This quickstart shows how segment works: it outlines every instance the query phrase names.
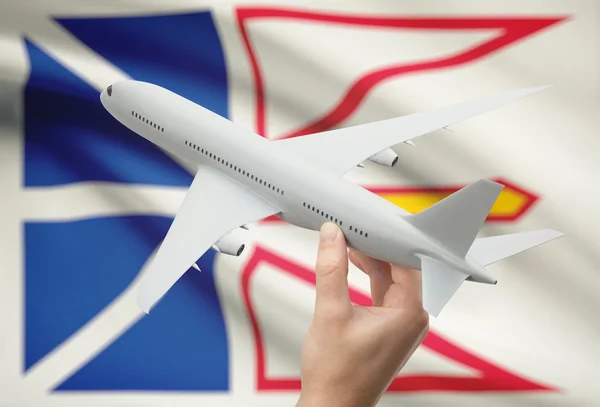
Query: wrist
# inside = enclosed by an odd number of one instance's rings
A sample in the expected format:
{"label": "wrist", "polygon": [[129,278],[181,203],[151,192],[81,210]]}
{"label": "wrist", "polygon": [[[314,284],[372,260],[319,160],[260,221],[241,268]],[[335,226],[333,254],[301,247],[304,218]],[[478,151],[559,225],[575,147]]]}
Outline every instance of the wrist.
{"label": "wrist", "polygon": [[374,407],[381,396],[378,394],[360,394],[347,388],[345,391],[315,391],[306,389],[302,389],[296,407]]}

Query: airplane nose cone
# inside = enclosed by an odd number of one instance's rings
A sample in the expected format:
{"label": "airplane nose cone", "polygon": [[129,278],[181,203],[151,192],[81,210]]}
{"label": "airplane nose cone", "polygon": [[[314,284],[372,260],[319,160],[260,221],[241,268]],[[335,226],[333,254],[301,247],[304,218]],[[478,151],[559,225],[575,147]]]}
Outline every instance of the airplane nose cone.
{"label": "airplane nose cone", "polygon": [[100,97],[102,105],[106,108],[108,108],[107,103],[113,94],[113,86],[111,83],[111,85],[107,87],[104,91],[101,92]]}
{"label": "airplane nose cone", "polygon": [[106,99],[107,97],[106,92],[105,90],[101,92],[100,97],[101,103],[106,109]]}

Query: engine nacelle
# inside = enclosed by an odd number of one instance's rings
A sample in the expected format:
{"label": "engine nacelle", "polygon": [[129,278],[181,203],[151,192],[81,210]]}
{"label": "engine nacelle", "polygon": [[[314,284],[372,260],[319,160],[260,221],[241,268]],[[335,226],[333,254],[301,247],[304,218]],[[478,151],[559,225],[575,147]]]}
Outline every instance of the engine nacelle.
{"label": "engine nacelle", "polygon": [[378,164],[387,166],[392,167],[396,165],[398,158],[397,154],[390,148],[386,148],[370,157],[367,159]]}
{"label": "engine nacelle", "polygon": [[239,229],[235,229],[230,232],[226,234],[217,241],[215,243],[213,246],[215,248],[220,252],[226,254],[234,256],[240,256],[245,248],[244,240],[245,241],[244,237],[241,234]]}

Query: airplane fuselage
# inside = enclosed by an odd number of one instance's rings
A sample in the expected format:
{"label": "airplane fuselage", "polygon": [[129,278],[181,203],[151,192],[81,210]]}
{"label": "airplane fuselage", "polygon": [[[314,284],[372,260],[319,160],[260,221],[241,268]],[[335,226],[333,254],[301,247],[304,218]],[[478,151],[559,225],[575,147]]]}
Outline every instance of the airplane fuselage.
{"label": "airplane fuselage", "polygon": [[439,260],[469,275],[469,280],[495,284],[495,279],[469,257],[463,258],[455,255],[442,244],[431,239],[401,217],[408,213],[380,197],[297,154],[274,141],[270,141],[166,89],[144,82],[124,81],[112,85],[110,95],[105,90],[101,96],[103,105],[114,117],[131,130],[166,150],[188,161],[219,171],[280,210],[276,216],[294,225],[317,231],[325,221],[336,222],[343,232],[350,247],[381,260],[419,269],[422,263],[416,254],[425,255]]}

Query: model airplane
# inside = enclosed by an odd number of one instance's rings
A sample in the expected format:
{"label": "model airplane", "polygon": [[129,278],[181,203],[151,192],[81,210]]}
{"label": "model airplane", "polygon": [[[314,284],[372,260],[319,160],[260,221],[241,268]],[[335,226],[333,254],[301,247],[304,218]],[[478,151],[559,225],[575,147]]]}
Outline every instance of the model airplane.
{"label": "model airplane", "polygon": [[544,230],[476,239],[477,234],[503,186],[485,179],[469,185],[420,213],[412,214],[342,177],[347,172],[368,159],[379,164],[394,166],[399,158],[389,147],[401,143],[411,143],[414,138],[485,112],[547,88],[543,87],[524,89],[397,118],[288,139],[270,141],[168,90],[152,84],[129,80],[115,83],[101,93],[101,103],[122,124],[160,147],[197,165],[198,170],[186,196],[166,236],[139,285],[138,304],[146,314],[191,266],[197,268],[196,262],[211,246],[223,253],[239,257],[244,248],[244,242],[233,231],[249,223],[273,215],[302,228],[317,230],[327,221],[337,223],[343,232],[349,247],[380,260],[422,270],[423,280],[423,306],[433,317],[437,315],[465,280],[496,285],[496,279],[483,267],[561,236],[558,231]]}

